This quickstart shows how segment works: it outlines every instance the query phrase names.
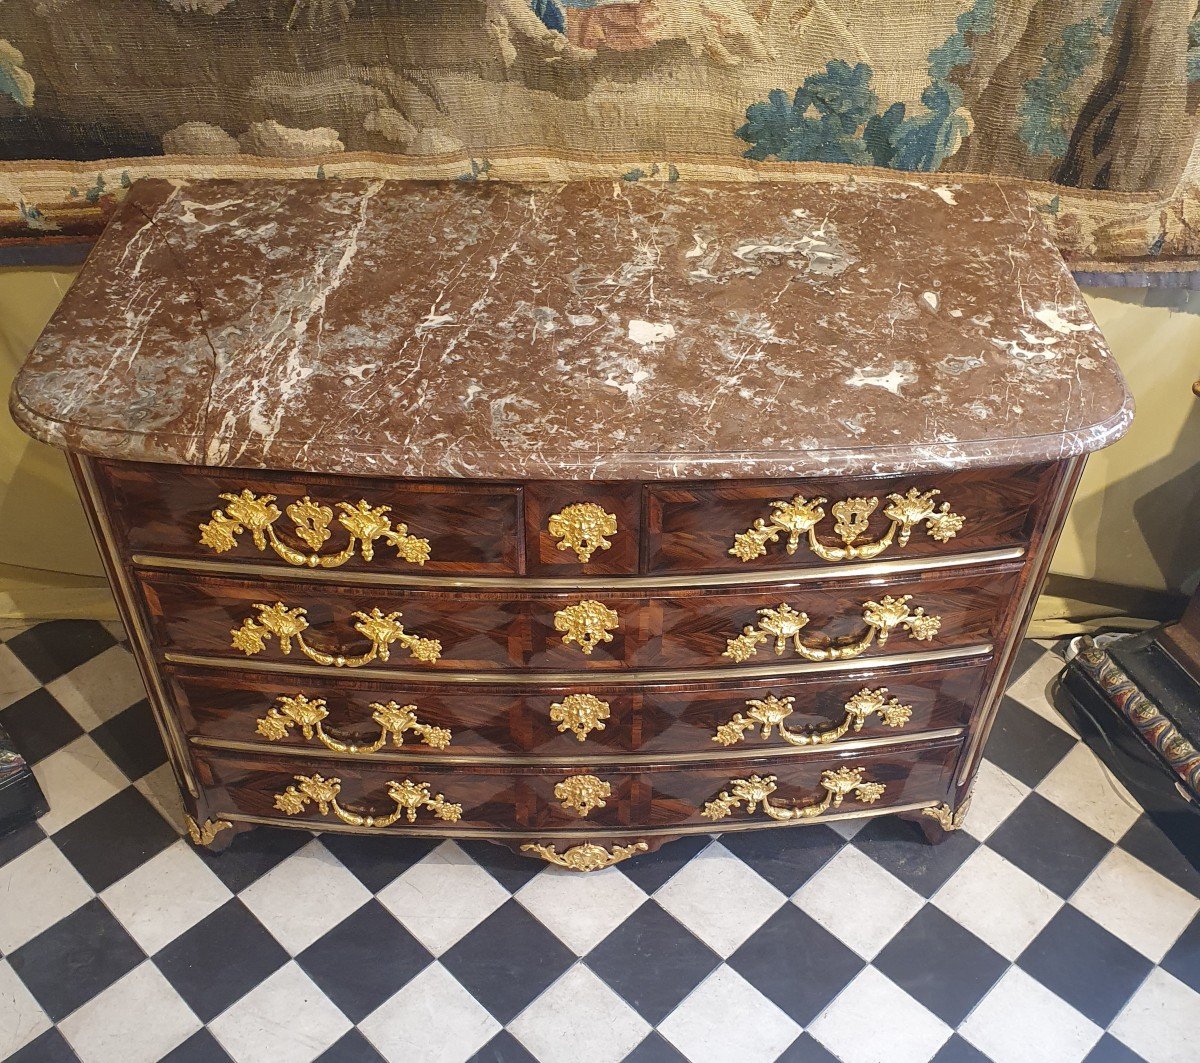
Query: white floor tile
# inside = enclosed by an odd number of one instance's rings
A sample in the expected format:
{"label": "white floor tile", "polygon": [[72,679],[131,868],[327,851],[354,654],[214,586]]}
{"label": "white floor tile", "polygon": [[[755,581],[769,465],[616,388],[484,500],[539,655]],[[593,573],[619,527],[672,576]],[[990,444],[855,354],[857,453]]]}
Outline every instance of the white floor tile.
{"label": "white floor tile", "polygon": [[1070,898],[1071,904],[1098,923],[1155,962],[1159,962],[1200,909],[1200,900],[1123,850],[1114,847]]}
{"label": "white floor tile", "polygon": [[0,959],[0,1059],[5,1059],[50,1028],[52,1024],[48,1017],[7,961]]}
{"label": "white floor tile", "polygon": [[0,952],[10,953],[80,907],[93,897],[93,891],[52,841],[46,838],[0,868]]}
{"label": "white floor tile", "polygon": [[47,834],[51,834],[94,808],[126,787],[128,780],[116,765],[111,761],[88,735],[82,735],[36,764],[33,769],[50,806],[50,811],[38,821]]}
{"label": "white floor tile", "polygon": [[950,1027],[875,968],[867,966],[809,1026],[809,1032],[843,1063],[928,1063],[952,1034]]}
{"label": "white floor tile", "polygon": [[970,1043],[997,1063],[1080,1063],[1104,1033],[1100,1028],[1019,968],[1012,966],[959,1027],[959,1033]]}
{"label": "white floor tile", "polygon": [[226,902],[233,894],[200,858],[189,840],[181,839],[105,890],[101,895],[105,904],[147,954],[153,954]]}
{"label": "white floor tile", "polygon": [[434,956],[439,956],[504,903],[510,895],[499,882],[452,842],[447,841],[399,876],[376,897]]}
{"label": "white floor tile", "polygon": [[709,975],[659,1026],[659,1032],[693,1063],[742,1063],[773,1060],[799,1036],[801,1029],[794,1021],[731,968],[722,965]]}
{"label": "white floor tile", "polygon": [[1019,781],[985,758],[981,763],[972,792],[972,802],[962,827],[972,836],[980,840],[986,839],[1023,800],[1031,791],[1029,787]]}
{"label": "white floor tile", "polygon": [[532,879],[514,895],[516,900],[536,917],[578,955],[585,955],[618,926],[645,901],[647,894],[627,876],[616,870],[584,874],[556,869],[548,869]]}
{"label": "white floor tile", "polygon": [[202,1027],[202,1023],[153,964],[146,961],[85,1004],[60,1023],[60,1031],[84,1063],[148,1063],[160,1059]]}
{"label": "white floor tile", "polygon": [[660,905],[696,936],[724,958],[728,957],[787,901],[783,894],[718,842],[713,842],[689,861],[654,894]]}
{"label": "white floor tile", "polygon": [[509,1030],[540,1063],[561,1063],[564,1059],[577,1063],[620,1063],[651,1031],[650,1025],[587,967],[577,963],[531,1003],[509,1026]]}
{"label": "white floor tile", "polygon": [[1154,969],[1110,1026],[1110,1033],[1151,1063],[1194,1063],[1198,1055],[1194,1029],[1200,1016],[1200,994],[1161,969]]}
{"label": "white floor tile", "polygon": [[1114,777],[1085,745],[1079,744],[1074,747],[1037,787],[1037,792],[1114,843],[1122,837],[1142,814],[1142,809],[1119,781]]}
{"label": "white floor tile", "polygon": [[41,684],[8,647],[0,644],[0,710],[18,701],[37,690]]}
{"label": "white floor tile", "polygon": [[124,645],[116,645],[109,648],[63,675],[46,684],[46,688],[86,730],[91,730],[147,696],[136,665],[128,648]]}
{"label": "white floor tile", "polygon": [[985,845],[974,852],[932,898],[933,904],[1008,959],[1014,961],[1050,921],[1063,904],[1063,899]]}
{"label": "white floor tile", "polygon": [[318,839],[314,839],[240,893],[240,898],[259,920],[291,955],[297,955],[358,909],[371,898],[371,893],[362,882],[327,850]]}
{"label": "white floor tile", "polygon": [[502,1028],[500,1024],[439,962],[429,966],[358,1025],[360,1030],[386,1059],[398,1061],[419,1061],[423,1063],[465,1063]]}
{"label": "white floor tile", "polygon": [[168,822],[175,826],[182,836],[185,830],[185,812],[180,794],[180,790],[169,763],[163,765],[139,779],[133,785],[145,797]]}
{"label": "white floor tile", "polygon": [[353,1026],[344,1015],[294,962],[289,962],[210,1023],[209,1029],[229,1055],[238,1063],[310,1063]]}
{"label": "white floor tile", "polygon": [[843,848],[793,895],[792,901],[819,923],[866,959],[872,959],[924,904],[923,899],[913,890],[855,848]]}
{"label": "white floor tile", "polygon": [[1074,737],[1078,735],[1064,717],[1054,709],[1049,693],[1050,687],[1065,667],[1065,661],[1056,654],[1049,652],[1038,658],[1032,667],[1007,689],[1006,694],[1019,702],[1046,720]]}

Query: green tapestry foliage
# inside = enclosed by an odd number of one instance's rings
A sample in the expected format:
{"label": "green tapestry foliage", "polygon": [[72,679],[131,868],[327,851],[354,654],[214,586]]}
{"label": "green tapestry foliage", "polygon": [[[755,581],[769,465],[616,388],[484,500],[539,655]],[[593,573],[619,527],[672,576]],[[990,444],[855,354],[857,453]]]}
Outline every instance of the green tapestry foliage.
{"label": "green tapestry foliage", "polygon": [[1068,122],[1074,110],[1071,88],[1097,57],[1100,36],[1105,35],[1103,24],[1090,18],[1066,27],[1060,39],[1047,44],[1042,53],[1043,61],[1038,74],[1026,82],[1024,98],[1018,107],[1019,118],[1018,136],[1033,155],[1060,158],[1066,153],[1069,140],[1067,132]]}

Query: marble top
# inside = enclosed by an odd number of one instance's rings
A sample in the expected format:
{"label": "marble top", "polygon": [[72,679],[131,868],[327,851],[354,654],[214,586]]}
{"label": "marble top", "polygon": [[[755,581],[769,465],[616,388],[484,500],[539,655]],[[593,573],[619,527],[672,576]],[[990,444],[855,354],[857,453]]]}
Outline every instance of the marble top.
{"label": "marble top", "polygon": [[11,401],[17,423],[43,441],[90,454],[155,462],[419,477],[576,478],[788,477],[841,473],[906,472],[1056,459],[1100,448],[1122,435],[1132,416],[1131,396],[1079,292],[1028,199],[999,185],[852,179],[830,185],[638,183],[534,185],[321,180],[294,182],[138,182],[130,191],[18,377]]}

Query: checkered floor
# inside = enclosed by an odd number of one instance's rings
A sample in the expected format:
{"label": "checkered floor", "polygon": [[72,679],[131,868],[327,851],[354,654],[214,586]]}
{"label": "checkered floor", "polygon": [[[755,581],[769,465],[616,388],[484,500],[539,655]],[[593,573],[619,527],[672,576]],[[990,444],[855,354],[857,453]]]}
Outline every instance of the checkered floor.
{"label": "checkered floor", "polygon": [[618,1061],[920,1063],[991,1059],[1000,1063],[1195,1060],[1200,1001],[1200,879],[1048,706],[1044,689],[1062,664],[1053,647],[1025,644],[964,829],[937,848],[923,845],[911,824],[883,819],[692,839],[601,873],[572,875],[483,843],[386,840],[259,828],[215,858],[180,838],[181,814],[138,678],[118,627],[67,621],[0,633],[0,720],[31,759],[52,808],[40,823],[0,839],[0,1057],[40,1061],[367,1061]]}

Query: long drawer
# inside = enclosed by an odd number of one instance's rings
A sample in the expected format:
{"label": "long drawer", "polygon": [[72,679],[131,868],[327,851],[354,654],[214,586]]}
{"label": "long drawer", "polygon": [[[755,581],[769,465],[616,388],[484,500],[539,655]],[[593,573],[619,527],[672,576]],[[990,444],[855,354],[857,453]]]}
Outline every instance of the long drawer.
{"label": "long drawer", "polygon": [[485,683],[468,685],[365,680],[348,675],[303,677],[168,666],[165,679],[186,731],[203,743],[246,745],[309,756],[334,754],[352,762],[537,758],[568,760],[664,756],[747,756],[884,738],[895,740],[967,724],[989,674],[990,658],[987,654],[955,661],[888,667],[859,667],[836,674],[711,683],[658,683],[630,687],[594,683],[517,688]]}
{"label": "long drawer", "polygon": [[96,467],[121,546],[128,553],[286,568],[337,568],[348,572],[585,577],[612,575],[688,575],[794,569],[875,559],[883,563],[1023,547],[1029,543],[1037,502],[1057,475],[1052,465],[1036,465],[901,477],[680,483],[531,483],[443,482],[99,462]]}
{"label": "long drawer", "polygon": [[597,594],[384,588],[331,582],[253,581],[144,570],[138,576],[157,646],[168,653],[345,670],[358,667],[426,672],[580,672],[757,669],[927,649],[965,648],[994,642],[1021,569],[1016,564],[969,569],[926,571],[895,576],[671,591],[604,591]]}
{"label": "long drawer", "polygon": [[194,750],[194,760],[207,805],[218,815],[243,816],[310,826],[345,826],[369,831],[490,832],[516,834],[564,831],[602,833],[623,830],[733,829],[762,822],[790,822],[838,812],[883,809],[944,800],[960,744],[955,738],[870,751],[849,751],[785,758],[722,759],[679,767],[649,765],[567,770],[555,767],[511,769],[488,766],[437,767],[417,761],[349,766],[343,761]]}

